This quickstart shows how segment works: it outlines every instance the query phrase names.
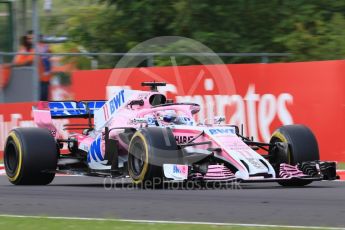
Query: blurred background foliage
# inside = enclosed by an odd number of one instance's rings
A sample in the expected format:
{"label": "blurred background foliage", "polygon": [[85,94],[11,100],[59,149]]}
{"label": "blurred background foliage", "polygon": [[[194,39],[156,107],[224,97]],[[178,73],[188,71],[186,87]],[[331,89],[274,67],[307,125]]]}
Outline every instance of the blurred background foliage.
{"label": "blurred background foliage", "polygon": [[[138,1],[124,0],[85,0],[81,1],[69,0],[55,1],[53,11],[48,15],[41,15],[42,32],[46,34],[67,35],[71,40],[60,49],[65,51],[78,49],[79,46],[90,52],[126,52],[137,44],[151,38],[159,36],[181,36],[194,39],[206,45],[215,52],[226,52],[237,53],[251,52],[292,53],[292,56],[277,59],[273,61],[298,61],[344,59],[345,51],[345,1],[321,0],[235,0],[231,1],[215,0],[142,0]],[[224,63],[232,63],[260,61],[260,59],[254,60],[242,57],[224,59]],[[95,57],[102,60],[103,68],[113,64],[116,58],[112,57]],[[156,65],[165,65],[168,61],[162,57],[154,61]],[[182,64],[189,64],[189,60],[184,59]]]}

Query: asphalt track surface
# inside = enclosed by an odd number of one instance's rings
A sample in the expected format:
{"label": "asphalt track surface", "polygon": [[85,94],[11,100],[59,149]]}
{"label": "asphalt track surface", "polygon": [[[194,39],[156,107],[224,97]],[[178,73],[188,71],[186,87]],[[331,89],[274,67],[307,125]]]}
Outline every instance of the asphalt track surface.
{"label": "asphalt track surface", "polygon": [[227,189],[214,189],[194,190],[182,188],[176,189],[175,188],[155,190],[134,189],[130,184],[115,186],[111,183],[107,183],[107,190],[104,187],[102,178],[77,177],[56,177],[53,183],[48,186],[14,186],[10,184],[5,176],[0,176],[0,214],[58,216],[131,219],[150,220],[191,221],[260,224],[294,225],[340,227],[345,227],[345,182],[315,182],[311,185],[300,188],[284,188],[275,183],[259,184],[240,184],[240,186],[231,186]]}

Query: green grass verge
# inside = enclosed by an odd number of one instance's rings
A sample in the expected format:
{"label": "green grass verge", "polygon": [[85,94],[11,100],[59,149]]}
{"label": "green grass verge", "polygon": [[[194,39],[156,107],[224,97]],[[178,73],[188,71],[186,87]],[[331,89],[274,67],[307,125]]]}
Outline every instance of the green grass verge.
{"label": "green grass verge", "polygon": [[345,170],[345,162],[338,162],[337,167],[337,169],[344,170]]}
{"label": "green grass verge", "polygon": [[[266,227],[252,227],[230,226],[209,225],[187,224],[172,224],[150,223],[142,223],[124,222],[113,220],[83,220],[49,219],[44,217],[40,218],[24,217],[26,218],[18,217],[0,217],[0,229],[23,230],[47,230],[45,229],[53,230],[57,230],[64,229],[68,230],[72,229],[89,230],[137,230],[139,229],[148,230],[207,230],[211,229],[218,230],[242,230],[265,229],[280,229],[287,230],[292,228]],[[302,228],[295,228],[298,229],[304,229]]]}

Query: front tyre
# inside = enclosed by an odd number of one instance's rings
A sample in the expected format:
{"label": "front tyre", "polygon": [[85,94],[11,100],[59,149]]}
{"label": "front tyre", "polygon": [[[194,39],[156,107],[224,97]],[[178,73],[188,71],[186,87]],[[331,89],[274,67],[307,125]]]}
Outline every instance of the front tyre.
{"label": "front tyre", "polygon": [[[293,165],[304,162],[309,161],[314,161],[319,160],[319,152],[317,140],[311,130],[307,127],[303,125],[287,125],[279,128],[274,132],[269,143],[272,144],[279,142],[287,143],[288,147],[287,151],[274,151],[270,147],[270,156],[271,154],[270,162],[276,170],[277,174],[279,174],[279,165],[282,163]],[[291,180],[293,181],[287,181],[277,182],[281,185],[286,186],[303,186],[311,183],[311,181],[303,181],[299,180],[297,181]]]}
{"label": "front tyre", "polygon": [[179,163],[179,159],[181,159],[176,142],[171,130],[167,128],[148,127],[137,131],[131,139],[128,151],[128,172],[134,183],[134,184],[143,186],[145,188],[161,188],[163,184],[163,173],[162,166],[166,163]]}
{"label": "front tyre", "polygon": [[15,185],[45,185],[51,183],[56,174],[48,171],[56,171],[58,155],[56,142],[49,130],[40,128],[17,128],[10,132],[5,145],[4,157],[5,171],[10,182]]}

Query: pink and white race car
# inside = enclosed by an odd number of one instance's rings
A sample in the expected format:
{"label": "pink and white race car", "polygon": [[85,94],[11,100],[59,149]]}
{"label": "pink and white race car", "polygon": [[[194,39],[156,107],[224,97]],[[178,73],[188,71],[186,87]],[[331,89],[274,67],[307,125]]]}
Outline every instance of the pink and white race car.
{"label": "pink and white race car", "polygon": [[[223,124],[225,117],[216,117],[212,122],[196,123],[193,117],[200,109],[199,105],[194,103],[175,103],[157,91],[157,87],[166,85],[158,82],[144,82],[142,86],[149,86],[152,91],[142,91],[122,89],[118,90],[109,101],[63,101],[41,102],[32,110],[37,128],[17,128],[10,132],[5,145],[4,160],[6,172],[10,182],[16,185],[42,185],[51,183],[56,173],[61,173],[118,178],[130,178],[137,185],[148,184],[159,186],[171,182],[232,182],[236,181],[247,182],[276,182],[285,186],[303,186],[317,180],[336,180],[336,163],[320,161],[317,141],[311,130],[302,125],[289,125],[278,128],[273,134],[269,143],[258,142],[244,136],[239,131],[238,126]],[[54,126],[53,119],[82,118],[80,123],[65,125],[64,129],[75,131],[66,138],[62,138],[61,131]],[[68,153],[63,153],[64,144],[68,146]]]}

